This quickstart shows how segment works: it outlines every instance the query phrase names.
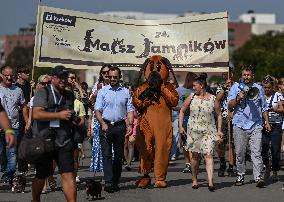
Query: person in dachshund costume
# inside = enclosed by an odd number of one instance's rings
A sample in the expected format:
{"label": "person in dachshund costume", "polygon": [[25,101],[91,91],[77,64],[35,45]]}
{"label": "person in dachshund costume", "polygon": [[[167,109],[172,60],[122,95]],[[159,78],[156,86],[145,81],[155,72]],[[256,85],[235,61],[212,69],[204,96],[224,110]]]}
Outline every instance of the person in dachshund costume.
{"label": "person in dachshund costume", "polygon": [[176,79],[173,73],[172,66],[168,59],[158,55],[155,55],[150,58],[146,59],[141,69],[146,81],[137,88],[133,94],[133,101],[134,105],[140,114],[139,123],[139,131],[137,134],[136,140],[137,146],[140,152],[140,166],[142,177],[137,183],[139,188],[145,188],[151,184],[151,179],[149,175],[153,159],[154,157],[154,176],[156,181],[154,187],[159,188],[167,187],[166,178],[172,141],[172,124],[171,120],[172,114],[172,107],[175,107],[178,103],[179,96],[174,85],[167,81],[169,76],[169,72],[172,73],[176,83]]}

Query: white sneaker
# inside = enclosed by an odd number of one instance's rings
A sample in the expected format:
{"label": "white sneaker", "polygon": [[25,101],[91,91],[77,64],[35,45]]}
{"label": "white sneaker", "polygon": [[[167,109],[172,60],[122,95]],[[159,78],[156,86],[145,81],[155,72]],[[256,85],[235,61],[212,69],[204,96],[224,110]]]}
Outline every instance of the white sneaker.
{"label": "white sneaker", "polygon": [[171,157],[170,161],[176,161],[176,157],[174,156],[172,157]]}
{"label": "white sneaker", "polygon": [[79,183],[80,181],[80,180],[79,176],[76,176],[76,182]]}

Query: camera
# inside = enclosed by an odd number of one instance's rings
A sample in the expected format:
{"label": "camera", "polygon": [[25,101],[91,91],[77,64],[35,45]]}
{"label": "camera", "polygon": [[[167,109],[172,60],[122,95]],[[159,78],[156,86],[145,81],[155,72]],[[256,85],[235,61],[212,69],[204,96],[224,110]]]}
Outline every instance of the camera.
{"label": "camera", "polygon": [[75,124],[78,125],[81,121],[81,119],[74,110],[71,110],[72,112],[70,120]]}

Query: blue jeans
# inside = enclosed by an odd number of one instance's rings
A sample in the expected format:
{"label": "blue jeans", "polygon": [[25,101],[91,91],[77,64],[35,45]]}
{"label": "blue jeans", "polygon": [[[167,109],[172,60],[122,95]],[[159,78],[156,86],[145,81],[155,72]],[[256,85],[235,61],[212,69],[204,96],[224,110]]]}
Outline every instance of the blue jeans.
{"label": "blue jeans", "polygon": [[[177,149],[178,149],[178,145],[180,138],[178,122],[178,118],[172,121],[174,122],[172,122],[173,132],[172,145],[171,149],[170,158],[172,158],[176,157]],[[187,128],[187,124],[189,117],[190,116],[184,116],[183,122],[183,126],[186,131]]]}
{"label": "blue jeans", "polygon": [[178,120],[179,119],[174,119],[176,120],[173,120],[172,124],[173,130],[173,134],[172,143],[170,156],[171,160],[172,158],[176,158],[177,149],[178,147],[179,135]]}
{"label": "blue jeans", "polygon": [[0,135],[0,168],[1,172],[6,172],[7,164],[6,150],[4,150],[5,146],[5,137],[3,132],[1,132]]}
{"label": "blue jeans", "polygon": [[[0,149],[0,153],[6,155],[6,157],[2,156],[3,160],[5,157],[7,159],[6,164],[7,165],[3,165],[6,163],[1,164],[1,167],[6,167],[6,171],[9,178],[12,178],[14,174],[16,171],[16,147],[8,148],[6,148],[6,144],[5,140],[4,133],[1,133]],[[14,129],[16,141],[17,140],[19,139],[19,131],[18,129]],[[5,162],[4,160],[2,161]]]}
{"label": "blue jeans", "polygon": [[[269,164],[269,157],[268,152],[269,154],[269,149],[271,150],[272,162],[272,171],[279,171],[280,167],[279,163],[280,161],[281,154],[281,150],[282,130],[282,123],[278,123],[274,124],[271,124],[272,128],[272,132],[268,133],[264,130],[263,129],[262,140],[262,156],[264,164],[267,165]],[[271,146],[270,144],[271,142]]]}

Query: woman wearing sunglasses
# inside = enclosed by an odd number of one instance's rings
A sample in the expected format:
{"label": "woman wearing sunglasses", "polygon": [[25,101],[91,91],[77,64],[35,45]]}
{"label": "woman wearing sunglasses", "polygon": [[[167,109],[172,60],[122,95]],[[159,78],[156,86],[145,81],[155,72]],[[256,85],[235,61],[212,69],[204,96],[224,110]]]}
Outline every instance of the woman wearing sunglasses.
{"label": "woman wearing sunglasses", "polygon": [[[93,107],[91,107],[92,109],[92,114],[89,118],[88,125],[88,133],[87,131],[88,136],[92,141],[91,160],[90,171],[94,172],[94,173],[103,171],[102,155],[100,142],[99,135],[100,124],[98,120],[94,117]],[[100,70],[99,79],[94,85],[90,96],[90,102],[92,106],[94,106],[97,94],[100,89],[104,86],[108,85],[109,83],[109,79],[108,75],[109,69],[112,65],[104,64]]]}

